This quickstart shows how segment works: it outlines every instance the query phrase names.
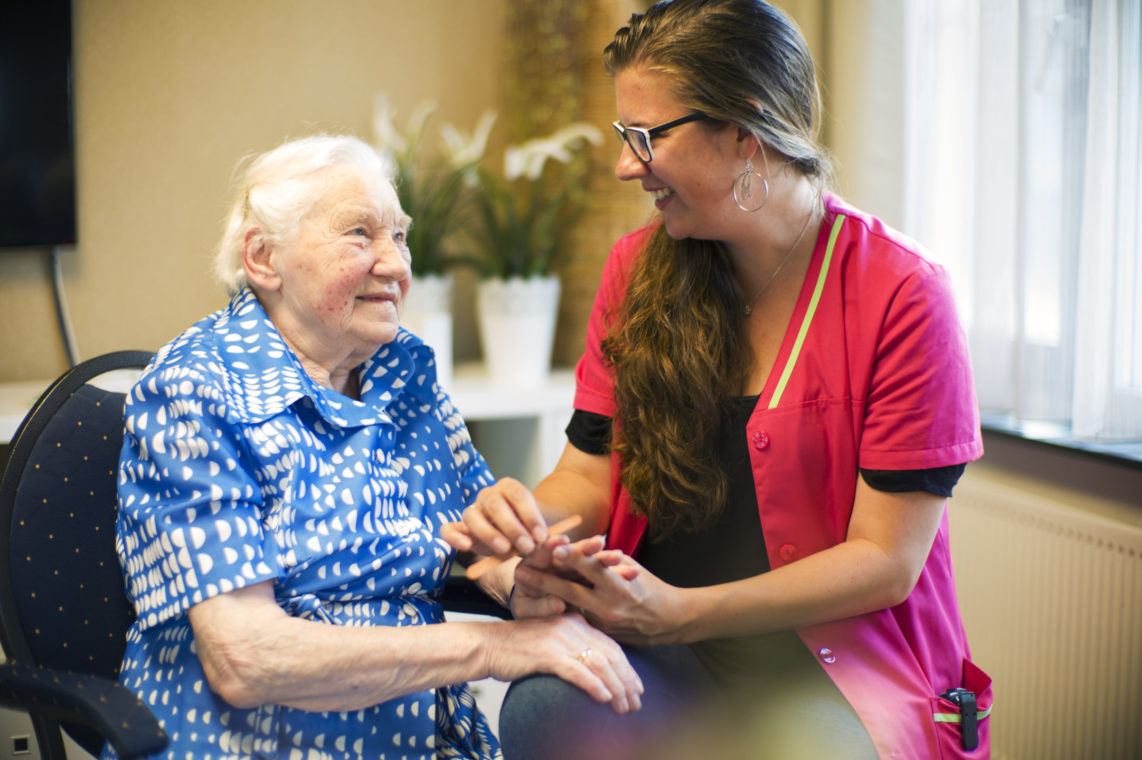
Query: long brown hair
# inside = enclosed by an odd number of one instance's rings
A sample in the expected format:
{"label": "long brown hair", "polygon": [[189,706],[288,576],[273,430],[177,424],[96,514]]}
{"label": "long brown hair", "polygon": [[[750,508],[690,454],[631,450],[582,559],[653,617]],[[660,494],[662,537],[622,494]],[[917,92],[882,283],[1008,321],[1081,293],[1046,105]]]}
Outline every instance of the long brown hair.
{"label": "long brown hair", "polygon": [[[743,298],[725,247],[717,241],[673,240],[661,225],[650,235],[633,268],[626,296],[601,349],[614,374],[616,411],[613,444],[620,461],[620,479],[631,496],[633,512],[649,517],[652,539],[705,525],[722,510],[728,486],[723,466],[715,459],[716,439],[733,397],[742,394],[753,359],[742,319]],[[831,179],[831,161],[816,139],[820,102],[812,59],[797,26],[779,10],[760,0],[672,0],[654,5],[644,14],[635,14],[604,51],[604,64],[611,75],[635,65],[670,74],[676,96],[684,106],[705,112],[714,121],[738,124],[787,158],[791,168],[824,185]]]}
{"label": "long brown hair", "polygon": [[714,459],[714,442],[729,399],[740,394],[752,357],[740,317],[742,298],[724,247],[719,242],[694,240],[672,241],[661,225],[651,234],[632,274],[615,329],[603,342],[602,350],[615,375],[616,421],[612,444],[621,464],[620,477],[631,497],[633,511],[651,518],[652,538],[699,527],[717,514],[725,500],[727,481],[719,462]]}

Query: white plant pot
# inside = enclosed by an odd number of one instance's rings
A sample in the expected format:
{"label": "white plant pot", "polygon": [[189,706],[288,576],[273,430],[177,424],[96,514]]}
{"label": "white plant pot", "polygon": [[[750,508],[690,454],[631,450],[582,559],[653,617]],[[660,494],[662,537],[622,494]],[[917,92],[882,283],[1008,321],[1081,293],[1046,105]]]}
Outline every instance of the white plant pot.
{"label": "white plant pot", "polygon": [[561,281],[555,276],[529,278],[489,279],[480,281],[477,290],[477,312],[486,368],[491,379],[498,385],[520,387],[538,386],[549,376]]}
{"label": "white plant pot", "polygon": [[453,332],[451,301],[453,279],[452,274],[413,276],[401,317],[401,324],[435,350],[437,379],[441,387],[446,389],[450,387],[452,378]]}

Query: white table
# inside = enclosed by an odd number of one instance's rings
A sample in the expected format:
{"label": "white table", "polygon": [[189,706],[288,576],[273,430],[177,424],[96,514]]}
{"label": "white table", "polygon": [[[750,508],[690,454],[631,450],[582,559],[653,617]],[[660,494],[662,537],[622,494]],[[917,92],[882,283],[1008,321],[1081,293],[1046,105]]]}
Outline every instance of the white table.
{"label": "white table", "polygon": [[564,430],[572,414],[575,385],[573,369],[554,370],[543,385],[519,388],[498,386],[491,381],[479,363],[458,365],[454,370],[451,387],[447,389],[455,405],[468,425],[474,442],[497,477],[512,476],[531,487],[553,469],[563,451],[566,440]]}
{"label": "white table", "polygon": [[13,437],[20,423],[32,407],[35,401],[51,382],[49,380],[0,383],[0,445],[7,445]]}

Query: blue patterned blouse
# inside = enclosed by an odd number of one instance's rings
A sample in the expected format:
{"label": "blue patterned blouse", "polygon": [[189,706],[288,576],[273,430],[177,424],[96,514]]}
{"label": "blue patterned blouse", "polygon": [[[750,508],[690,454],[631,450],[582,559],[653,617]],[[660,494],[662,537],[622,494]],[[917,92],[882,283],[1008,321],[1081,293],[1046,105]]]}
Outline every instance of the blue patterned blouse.
{"label": "blue patterned blouse", "polygon": [[433,352],[405,329],[361,366],[359,403],[316,384],[309,378],[252,293],[244,289],[223,309],[201,321],[161,349],[127,398],[125,440],[120,463],[117,549],[138,619],[130,630],[120,680],[154,711],[173,740],[163,756],[204,760],[237,757],[326,758],[498,758],[500,750],[466,685],[447,686],[402,697],[354,713],[315,713],[269,704],[253,710],[233,708],[209,689],[193,646],[187,610],[204,598],[272,579],[278,604],[290,614],[335,625],[407,626],[442,622],[442,608],[430,595],[445,584],[454,552],[438,535],[442,523],[458,520],[462,509],[493,479],[447,395],[436,387]]}

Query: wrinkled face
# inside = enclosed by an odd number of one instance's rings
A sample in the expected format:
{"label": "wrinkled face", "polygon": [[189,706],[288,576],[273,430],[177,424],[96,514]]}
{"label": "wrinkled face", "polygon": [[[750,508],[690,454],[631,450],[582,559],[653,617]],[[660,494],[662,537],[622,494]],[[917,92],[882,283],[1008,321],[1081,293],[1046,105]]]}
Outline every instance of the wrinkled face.
{"label": "wrinkled face", "polygon": [[403,213],[393,187],[388,182],[368,183],[349,168],[333,168],[320,180],[325,188],[321,198],[302,221],[297,236],[275,252],[275,268],[281,279],[282,312],[274,321],[286,321],[283,332],[294,332],[292,342],[310,346],[319,345],[333,353],[370,354],[396,336],[399,320],[411,279],[410,254],[406,240],[410,219]]}
{"label": "wrinkled face", "polygon": [[[643,163],[625,143],[614,172],[621,181],[638,180],[645,191],[654,195],[656,207],[662,214],[666,231],[674,238],[720,239],[735,207],[732,198],[732,181],[744,168],[737,128],[729,124],[710,129],[711,122],[689,122],[656,135],[652,140],[653,161]],[[674,97],[670,75],[641,66],[621,70],[615,77],[616,104],[619,121],[625,126],[649,129],[685,116],[693,111]]]}

